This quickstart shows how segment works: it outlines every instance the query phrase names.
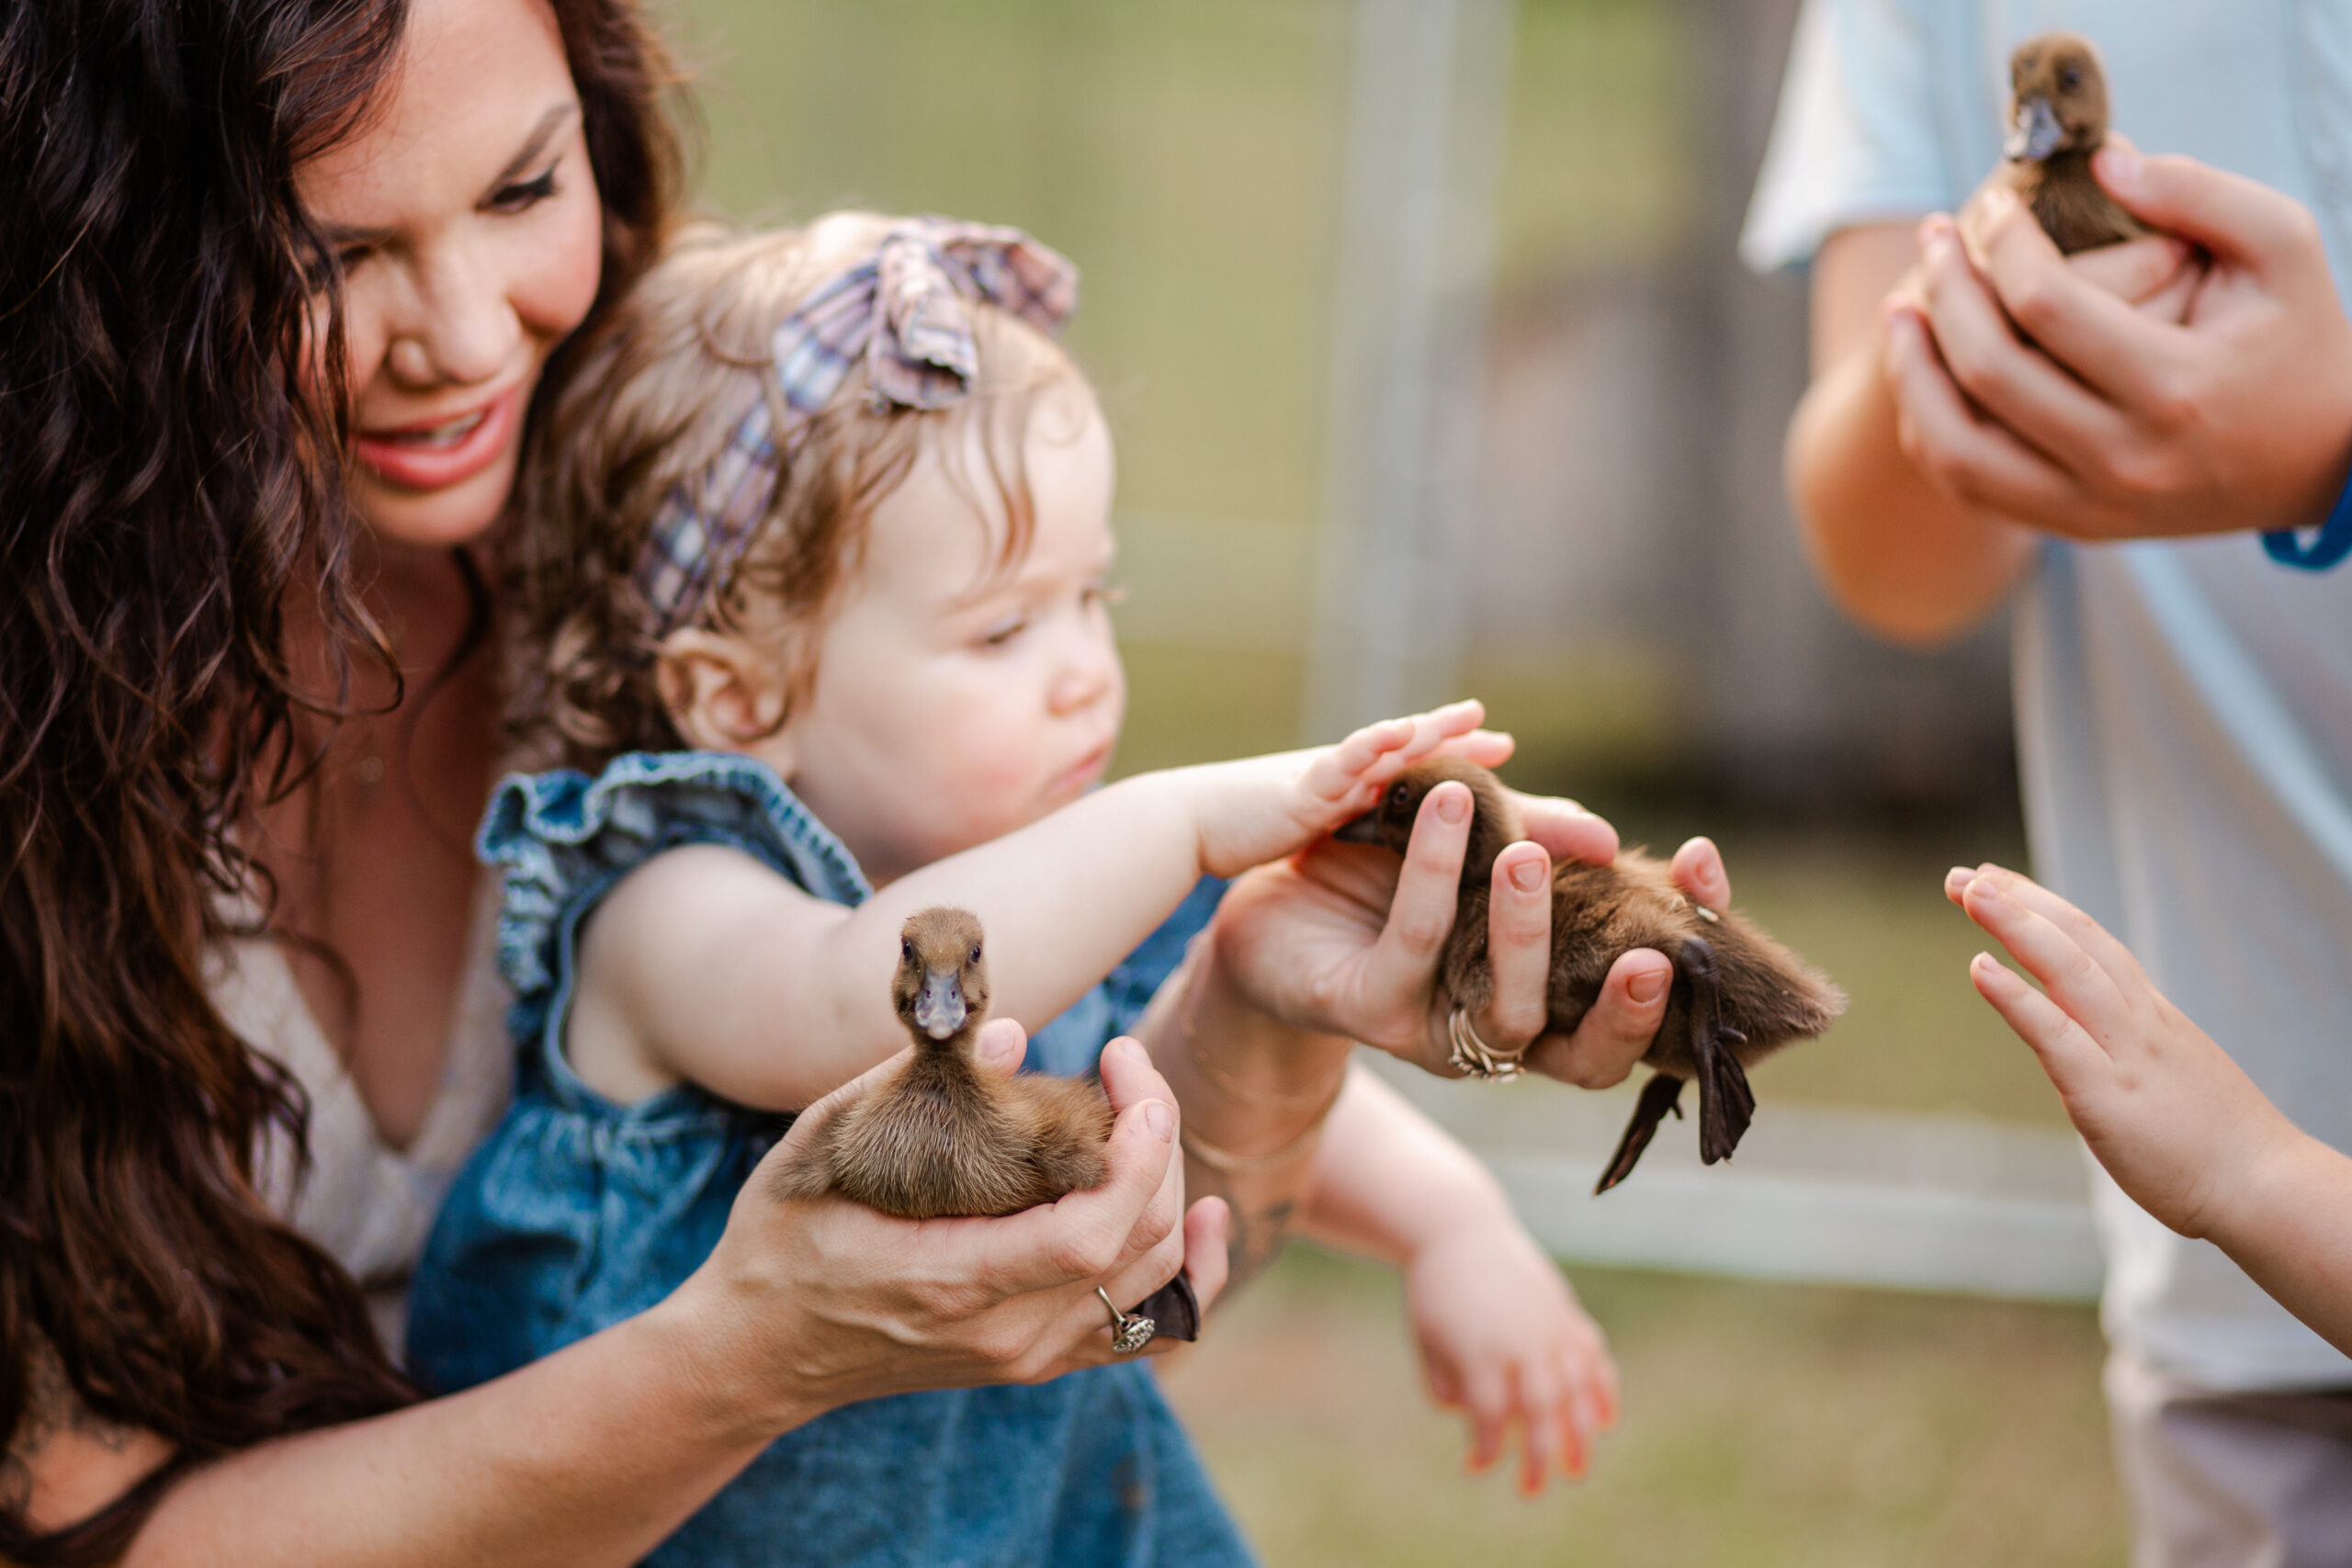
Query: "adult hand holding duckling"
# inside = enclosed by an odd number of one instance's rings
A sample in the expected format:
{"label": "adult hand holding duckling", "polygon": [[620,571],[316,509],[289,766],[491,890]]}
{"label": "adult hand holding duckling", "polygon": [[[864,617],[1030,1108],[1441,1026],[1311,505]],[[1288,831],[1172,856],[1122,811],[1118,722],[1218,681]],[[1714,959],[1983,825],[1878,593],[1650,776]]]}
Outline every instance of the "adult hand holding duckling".
{"label": "adult hand holding duckling", "polygon": [[[1330,842],[1240,878],[1221,905],[1214,930],[1216,969],[1248,1004],[1295,1028],[1357,1040],[1448,1076],[1447,998],[1439,978],[1473,826],[1471,792],[1453,784],[1432,790],[1420,806],[1403,860],[1373,846]],[[1614,829],[1574,802],[1508,793],[1526,835],[1496,856],[1488,914],[1493,997],[1469,1019],[1479,1038],[1498,1055],[1522,1055],[1528,1070],[1595,1090],[1621,1083],[1650,1046],[1665,1016],[1675,969],[1668,955],[1648,948],[1630,951],[1612,964],[1599,999],[1572,1033],[1545,1032],[1551,962],[1552,866],[1555,857],[1606,865],[1620,848]],[[1721,912],[1730,907],[1730,884],[1715,845],[1702,837],[1686,841],[1670,863],[1673,881],[1694,903]]]}
{"label": "adult hand holding duckling", "polygon": [[[1959,218],[1931,217],[1920,229],[1921,260],[1910,285],[1890,298],[1883,369],[1895,400],[1904,454],[1949,500],[1983,513],[2084,539],[2119,539],[2309,527],[2328,519],[2352,464],[2352,335],[2312,214],[2282,193],[2181,156],[2144,156],[2108,130],[2095,55],[2043,51],[2041,39],[2019,48],[2009,155]],[[2026,541],[2011,537],[2002,547],[2021,567]],[[2114,245],[2138,229],[2171,237]]]}

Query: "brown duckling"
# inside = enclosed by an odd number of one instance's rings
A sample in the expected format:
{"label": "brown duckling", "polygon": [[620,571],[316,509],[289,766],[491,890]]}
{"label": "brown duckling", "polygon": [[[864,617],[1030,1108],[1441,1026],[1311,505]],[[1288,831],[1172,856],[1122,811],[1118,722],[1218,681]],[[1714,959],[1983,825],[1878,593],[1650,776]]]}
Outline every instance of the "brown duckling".
{"label": "brown duckling", "polygon": [[[1678,1101],[1686,1079],[1699,1079],[1701,1156],[1709,1165],[1730,1156],[1750,1122],[1755,1105],[1744,1067],[1787,1043],[1820,1034],[1845,1009],[1842,991],[1744,917],[1695,906],[1676,888],[1666,863],[1633,850],[1606,866],[1570,862],[1554,867],[1549,1028],[1572,1032],[1597,1000],[1613,962],[1634,947],[1657,948],[1674,962],[1675,976],[1665,1016],[1643,1060],[1656,1071],[1595,1190],[1605,1191],[1629,1175],[1668,1111],[1680,1115]],[[1492,998],[1492,975],[1487,957],[1487,914],[1493,865],[1501,850],[1523,836],[1506,794],[1487,770],[1459,759],[1437,758],[1414,764],[1394,781],[1374,808],[1335,836],[1404,851],[1423,800],[1440,784],[1456,780],[1470,787],[1475,806],[1456,918],[1442,960],[1440,977],[1454,1002],[1475,1013]]]}
{"label": "brown duckling", "polygon": [[895,1010],[915,1041],[915,1054],[897,1077],[831,1118],[783,1175],[786,1195],[813,1196],[831,1190],[890,1214],[910,1219],[1007,1215],[1103,1183],[1109,1171],[1104,1148],[1114,1116],[1099,1082],[1026,1073],[1007,1077],[981,1073],[972,1059],[972,1047],[989,1004],[982,928],[978,917],[958,908],[935,907],[917,912],[902,927],[901,956],[891,986]]}
{"label": "brown duckling", "polygon": [[2091,171],[2091,157],[2106,141],[2109,119],[2109,100],[2100,57],[2088,39],[2069,32],[2047,32],[2020,44],[2010,58],[2012,91],[2005,160],[1992,179],[2018,192],[2062,253],[2071,254],[2153,232],[2109,196]]}

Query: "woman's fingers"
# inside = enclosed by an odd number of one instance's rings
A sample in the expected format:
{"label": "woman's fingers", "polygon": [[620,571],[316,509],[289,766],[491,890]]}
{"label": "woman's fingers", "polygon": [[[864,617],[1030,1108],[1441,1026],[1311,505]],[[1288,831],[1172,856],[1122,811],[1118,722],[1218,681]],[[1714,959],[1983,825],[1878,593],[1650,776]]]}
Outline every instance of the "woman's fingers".
{"label": "woman's fingers", "polygon": [[1025,1033],[1019,1022],[1010,1018],[992,1019],[983,1025],[975,1041],[974,1060],[983,1070],[999,1076],[1009,1077],[1017,1072],[1026,1056]]}
{"label": "woman's fingers", "polygon": [[1610,823],[1571,800],[1524,795],[1510,791],[1527,838],[1544,848],[1556,862],[1576,861],[1594,864],[1609,864],[1620,852],[1619,837]]}
{"label": "woman's fingers", "polygon": [[1621,955],[1613,964],[1600,997],[1572,1034],[1545,1034],[1527,1053],[1530,1067],[1547,1076],[1586,1089],[1607,1089],[1623,1080],[1648,1049],[1663,1020],[1672,979],[1672,964],[1664,954],[1649,949],[1636,949]]}
{"label": "woman's fingers", "polygon": [[1694,902],[1721,913],[1729,912],[1731,897],[1728,874],[1717,846],[1706,837],[1695,837],[1682,843],[1669,865],[1669,874],[1679,888]]}
{"label": "woman's fingers", "polygon": [[[1407,1008],[1420,1010],[1454,919],[1472,812],[1472,798],[1466,786],[1450,781],[1430,791],[1419,808],[1389,908],[1368,968],[1375,985],[1389,994],[1365,998],[1374,1015]],[[1424,1055],[1437,1055],[1425,1042]]]}
{"label": "woman's fingers", "polygon": [[1506,1054],[1516,1053],[1538,1036],[1547,1021],[1550,967],[1551,863],[1540,846],[1524,841],[1510,846],[1498,857],[1493,870],[1488,911],[1488,949],[1492,980],[1492,1000],[1473,1022],[1488,1046]]}
{"label": "woman's fingers", "polygon": [[[1093,1281],[1140,1252],[1182,1250],[1167,1246],[1179,1228],[1182,1167],[1174,1159],[1177,1111],[1172,1094],[1138,1044],[1119,1039],[1103,1050],[1102,1081],[1117,1114],[1106,1150],[1112,1170],[1103,1187],[1069,1194],[1056,1202],[988,1224],[982,1234],[992,1248],[989,1281],[1004,1295],[1012,1295]],[[1170,1261],[1159,1283],[1174,1274],[1176,1264]]]}

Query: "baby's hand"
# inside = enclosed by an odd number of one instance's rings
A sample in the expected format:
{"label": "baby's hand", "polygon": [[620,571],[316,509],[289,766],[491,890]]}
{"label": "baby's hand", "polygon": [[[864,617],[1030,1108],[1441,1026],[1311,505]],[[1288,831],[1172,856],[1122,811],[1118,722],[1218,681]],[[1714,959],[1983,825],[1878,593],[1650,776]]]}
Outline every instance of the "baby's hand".
{"label": "baby's hand", "polygon": [[1194,810],[1204,871],[1227,877],[1294,852],[1371,808],[1388,782],[1412,761],[1442,750],[1493,767],[1508,758],[1513,746],[1510,737],[1482,730],[1483,705],[1472,699],[1409,717],[1387,720],[1361,728],[1335,745],[1199,768]]}
{"label": "baby's hand", "polygon": [[1583,1475],[1594,1439],[1617,1421],[1619,1378],[1599,1326],[1584,1313],[1557,1268],[1514,1221],[1476,1224],[1425,1247],[1406,1265],[1408,1305],[1428,1388],[1437,1404],[1464,1413],[1473,1429],[1467,1468],[1483,1472],[1502,1455],[1512,1423],[1521,1429],[1519,1489],[1530,1497],[1542,1494],[1555,1468],[1572,1478]]}
{"label": "baby's hand", "polygon": [[2227,1224],[2230,1207],[2257,1189],[2254,1169],[2300,1139],[2296,1129],[2217,1044],[2155,989],[2127,948],[2081,911],[2027,878],[1989,864],[1974,870],[1956,868],[1947,875],[1946,893],[2048,988],[2045,997],[1985,953],[1973,959],[1970,975],[1977,989],[2032,1049],[2056,1087],[2072,1121],[2116,1182],[2146,1211],[2185,1236],[2206,1236]]}

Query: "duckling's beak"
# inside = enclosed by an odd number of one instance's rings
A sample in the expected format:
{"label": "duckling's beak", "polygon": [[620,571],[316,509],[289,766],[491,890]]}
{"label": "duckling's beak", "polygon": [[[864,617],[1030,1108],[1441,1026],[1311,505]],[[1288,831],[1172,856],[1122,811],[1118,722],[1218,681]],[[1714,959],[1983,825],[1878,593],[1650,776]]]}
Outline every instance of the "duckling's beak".
{"label": "duckling's beak", "polygon": [[2016,109],[2011,131],[2003,148],[2005,156],[2011,161],[2038,162],[2047,157],[2064,140],[2065,132],[2047,96],[2038,95],[2020,101]]}
{"label": "duckling's beak", "polygon": [[1335,840],[1354,843],[1377,844],[1381,842],[1376,812],[1368,812],[1338,828],[1331,835]]}
{"label": "duckling's beak", "polygon": [[926,967],[923,984],[913,1006],[914,1023],[934,1040],[944,1041],[956,1033],[966,1021],[967,1008],[958,973]]}

